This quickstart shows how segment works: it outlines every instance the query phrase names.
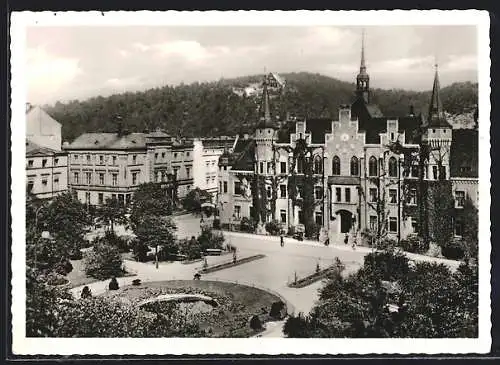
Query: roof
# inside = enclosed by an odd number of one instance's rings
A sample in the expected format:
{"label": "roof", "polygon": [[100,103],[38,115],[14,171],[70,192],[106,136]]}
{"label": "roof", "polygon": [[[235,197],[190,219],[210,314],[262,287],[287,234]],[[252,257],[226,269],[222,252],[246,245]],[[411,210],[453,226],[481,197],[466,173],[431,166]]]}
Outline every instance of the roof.
{"label": "roof", "polygon": [[332,120],[328,118],[314,118],[312,119],[306,119],[306,133],[311,133],[311,142],[314,144],[325,144],[325,134],[332,132]]}
{"label": "roof", "polygon": [[231,155],[230,159],[230,163],[232,167],[232,170],[245,171],[254,171],[254,162],[255,144],[253,139],[242,140],[238,140],[235,147],[234,151]]}
{"label": "roof", "polygon": [[450,171],[451,177],[469,177],[478,178],[478,155],[479,151],[478,146],[479,141],[478,136],[478,131],[474,129],[454,129],[452,132],[452,140],[450,152]]}
{"label": "roof", "polygon": [[295,129],[296,122],[294,121],[287,121],[287,122],[283,124],[277,133],[277,143],[290,143],[290,138],[291,134],[295,133],[296,127]]}
{"label": "roof", "polygon": [[33,142],[26,139],[26,156],[28,157],[43,156],[49,156],[57,154],[62,152],[45,147],[40,146],[37,144]]}
{"label": "roof", "polygon": [[69,149],[129,149],[146,148],[146,133],[132,133],[125,135],[119,136],[118,133],[84,133],[78,137],[70,144],[64,148]]}
{"label": "roof", "polygon": [[369,114],[372,118],[377,117],[382,117],[383,115],[383,114],[378,105],[374,104],[365,104],[366,106],[366,108]]}
{"label": "roof", "polygon": [[[383,117],[375,118],[367,120],[365,119],[359,120],[359,130],[365,132],[366,136],[366,143],[371,144],[380,144],[380,139],[379,134],[387,131],[387,121],[391,118]],[[398,132],[405,132],[406,141],[404,142],[415,144],[420,142],[421,135],[420,131],[421,123],[421,116],[406,116],[397,118],[399,127]]]}

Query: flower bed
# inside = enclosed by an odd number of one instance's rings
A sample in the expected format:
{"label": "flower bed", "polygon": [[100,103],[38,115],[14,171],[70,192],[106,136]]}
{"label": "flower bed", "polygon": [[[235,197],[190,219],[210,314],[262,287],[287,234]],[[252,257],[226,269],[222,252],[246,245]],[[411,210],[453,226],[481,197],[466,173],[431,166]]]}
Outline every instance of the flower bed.
{"label": "flower bed", "polygon": [[209,267],[205,268],[199,272],[204,274],[214,272],[232,267],[256,260],[261,259],[265,257],[265,255],[261,254],[251,256],[241,259],[237,260],[234,262],[229,262]]}
{"label": "flower bed", "polygon": [[310,285],[318,281],[323,279],[329,274],[333,272],[338,269],[337,265],[335,265],[327,268],[314,273],[310,275],[303,278],[299,279],[295,282],[290,283],[289,282],[288,287],[295,288],[302,288],[306,286]]}

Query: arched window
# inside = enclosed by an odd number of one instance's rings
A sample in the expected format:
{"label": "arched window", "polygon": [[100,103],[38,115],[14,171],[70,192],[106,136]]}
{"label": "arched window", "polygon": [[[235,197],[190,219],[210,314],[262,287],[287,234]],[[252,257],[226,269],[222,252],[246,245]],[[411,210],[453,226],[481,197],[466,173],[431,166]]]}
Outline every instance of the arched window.
{"label": "arched window", "polygon": [[357,157],[356,156],[352,156],[350,166],[351,176],[358,176],[359,174],[359,162]]}
{"label": "arched window", "polygon": [[369,160],[369,176],[378,176],[378,174],[377,159],[373,156],[371,156]]}
{"label": "arched window", "polygon": [[389,160],[389,176],[392,177],[397,177],[398,175],[397,161],[395,157],[391,157]]}
{"label": "arched window", "polygon": [[321,156],[316,156],[314,159],[314,173],[317,174],[322,174],[323,172],[323,162]]}
{"label": "arched window", "polygon": [[340,175],[340,159],[338,156],[334,156],[332,162],[332,175]]}

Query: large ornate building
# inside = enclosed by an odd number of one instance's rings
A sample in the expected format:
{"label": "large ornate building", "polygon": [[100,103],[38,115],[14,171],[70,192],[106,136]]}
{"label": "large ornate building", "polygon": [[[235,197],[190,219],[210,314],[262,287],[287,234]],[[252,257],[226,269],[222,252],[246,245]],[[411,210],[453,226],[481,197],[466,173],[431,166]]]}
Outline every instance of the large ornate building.
{"label": "large ornate building", "polygon": [[[371,103],[370,78],[366,69],[363,43],[360,70],[356,80],[356,97],[352,105],[342,105],[334,118],[308,118],[288,122],[279,128],[270,115],[268,81],[264,78],[260,120],[252,137],[246,136],[238,140],[232,153],[224,153],[219,160],[219,198],[218,205],[221,223],[235,225],[245,216],[259,222],[258,229],[262,231],[265,221],[278,220],[285,227],[290,227],[315,222],[331,237],[368,229],[400,239],[412,233],[431,236],[436,228],[431,212],[440,204],[443,188],[456,200],[455,207],[459,211],[468,196],[477,204],[478,159],[477,130],[454,130],[446,120],[440,96],[439,74],[436,68],[428,116],[415,115],[411,109],[408,115],[394,118],[384,116],[378,106]],[[462,234],[459,213],[454,222],[456,235]]]}

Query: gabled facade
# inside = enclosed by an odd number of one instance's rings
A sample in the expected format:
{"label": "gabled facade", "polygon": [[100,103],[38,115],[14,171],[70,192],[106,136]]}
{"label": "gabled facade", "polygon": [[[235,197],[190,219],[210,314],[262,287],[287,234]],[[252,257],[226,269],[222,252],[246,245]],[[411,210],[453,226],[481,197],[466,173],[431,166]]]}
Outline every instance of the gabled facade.
{"label": "gabled facade", "polygon": [[33,106],[30,104],[26,104],[26,138],[30,141],[41,147],[45,147],[55,151],[61,151],[62,142],[61,137],[61,124],[54,119],[39,106]]}

